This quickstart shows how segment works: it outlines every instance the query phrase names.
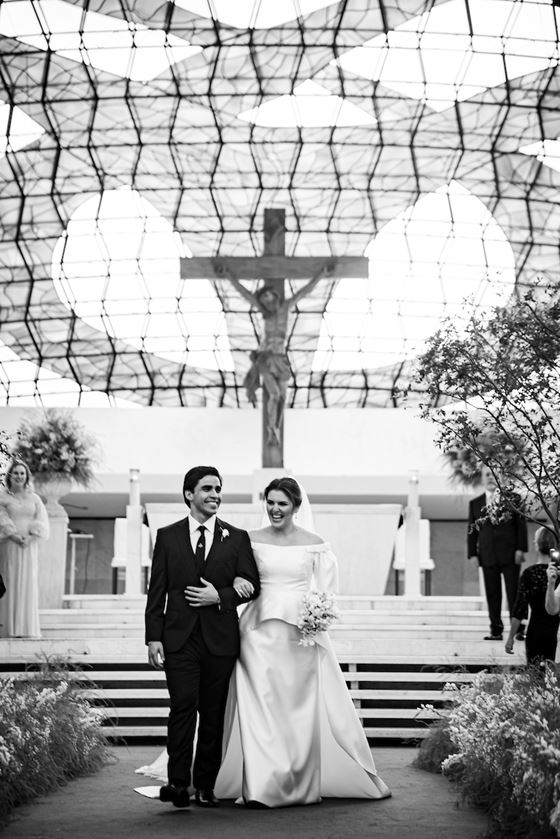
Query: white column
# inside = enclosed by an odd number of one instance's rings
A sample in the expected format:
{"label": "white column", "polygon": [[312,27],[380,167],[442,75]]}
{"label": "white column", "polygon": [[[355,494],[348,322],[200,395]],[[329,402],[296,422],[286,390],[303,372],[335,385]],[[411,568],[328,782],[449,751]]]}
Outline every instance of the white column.
{"label": "white column", "polygon": [[142,544],[142,529],[143,509],[140,503],[140,482],[138,469],[129,469],[129,503],[126,508],[127,532],[127,543],[125,577],[125,595],[137,596],[142,594],[142,577],[141,566]]}
{"label": "white column", "polygon": [[63,480],[41,483],[36,480],[37,490],[44,500],[49,520],[50,535],[47,540],[42,539],[38,540],[39,564],[39,609],[62,609],[65,586],[66,567],[68,544],[69,518],[64,507],[57,502],[59,498],[69,493],[71,489],[71,483]]}
{"label": "white column", "polygon": [[421,597],[420,544],[420,522],[421,512],[419,504],[419,479],[417,471],[412,471],[409,476],[408,491],[408,500],[404,515],[406,524],[405,533],[405,559],[404,582],[404,596],[411,597]]}

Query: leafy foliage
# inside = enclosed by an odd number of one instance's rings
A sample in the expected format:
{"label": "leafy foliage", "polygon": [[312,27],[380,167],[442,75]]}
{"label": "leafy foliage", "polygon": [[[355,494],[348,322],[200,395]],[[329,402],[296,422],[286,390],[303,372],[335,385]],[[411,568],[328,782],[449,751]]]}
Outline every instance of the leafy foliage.
{"label": "leafy foliage", "polygon": [[0,681],[0,824],[6,821],[14,807],[55,789],[70,778],[95,771],[109,759],[109,751],[101,727],[102,712],[90,705],[83,687],[71,674],[71,670],[60,662],[45,662],[39,673]]}
{"label": "leafy foliage", "polygon": [[[432,337],[419,361],[418,374],[429,398],[422,414],[438,426],[437,443],[446,456],[455,478],[473,485],[479,481],[482,465],[488,466],[496,479],[503,506],[534,519],[547,518],[547,526],[560,536],[559,516],[560,490],[560,414],[558,410],[560,387],[558,367],[560,352],[560,295],[556,288],[542,285],[532,288],[508,303],[485,314],[472,307],[464,331],[454,322],[448,321]],[[429,408],[444,402],[445,407]]]}
{"label": "leafy foliage", "polygon": [[[544,670],[530,668],[518,674],[506,674],[485,672],[475,675],[472,684],[459,688],[448,685],[446,689],[456,691],[448,714],[437,722],[422,745],[425,754],[415,762],[421,768],[433,769],[434,758],[440,759],[441,770],[448,777],[459,782],[465,799],[488,810],[491,821],[490,836],[499,839],[549,839],[560,834],[560,685],[557,672],[552,666]],[[448,757],[441,755],[449,747]]]}

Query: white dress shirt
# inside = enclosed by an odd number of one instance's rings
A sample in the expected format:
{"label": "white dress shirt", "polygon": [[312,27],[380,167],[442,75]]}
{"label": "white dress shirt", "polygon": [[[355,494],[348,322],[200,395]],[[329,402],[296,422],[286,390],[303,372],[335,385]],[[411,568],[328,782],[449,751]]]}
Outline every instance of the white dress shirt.
{"label": "white dress shirt", "polygon": [[[216,515],[212,515],[203,525],[206,529],[205,534],[205,559],[207,558],[213,541],[216,523]],[[200,535],[199,527],[201,526],[201,523],[194,519],[190,513],[187,518],[192,549],[194,554],[196,553],[196,548]]]}

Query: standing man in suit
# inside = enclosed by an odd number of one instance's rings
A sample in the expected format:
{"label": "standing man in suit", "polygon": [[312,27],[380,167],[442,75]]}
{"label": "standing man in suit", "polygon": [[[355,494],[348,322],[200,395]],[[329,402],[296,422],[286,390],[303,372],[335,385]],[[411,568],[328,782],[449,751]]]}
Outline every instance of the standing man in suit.
{"label": "standing man in suit", "polygon": [[193,745],[198,714],[198,732],[192,779],[195,789],[195,801],[199,806],[214,807],[219,805],[213,791],[221,760],[224,717],[229,681],[240,647],[237,606],[259,593],[259,576],[247,532],[216,518],[221,499],[222,480],[217,468],[210,466],[198,466],[189,470],[184,478],[183,495],[190,512],[186,518],[158,530],[153,556],[145,619],[149,664],[165,671],[170,699],[167,748],[168,756],[168,784],[160,788],[160,799],[180,807],[189,807]]}
{"label": "standing man in suit", "polygon": [[[527,527],[525,519],[517,513],[512,513],[508,519],[495,525],[487,520],[481,523],[476,522],[485,516],[487,506],[492,503],[498,488],[491,470],[485,466],[482,470],[482,482],[485,489],[484,493],[470,501],[467,540],[468,559],[477,561],[482,569],[490,623],[490,633],[484,640],[503,640],[503,624],[501,616],[502,596],[501,578],[504,577],[509,611],[511,617],[516,598],[521,565],[525,559],[524,555],[528,548]],[[524,639],[522,625],[517,636],[520,640]]]}

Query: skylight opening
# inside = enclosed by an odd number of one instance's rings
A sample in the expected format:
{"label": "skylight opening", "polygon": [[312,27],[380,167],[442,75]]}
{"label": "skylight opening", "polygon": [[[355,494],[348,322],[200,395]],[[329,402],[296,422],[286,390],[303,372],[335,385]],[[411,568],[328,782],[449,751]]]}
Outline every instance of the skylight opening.
{"label": "skylight opening", "polygon": [[44,128],[28,116],[21,108],[12,106],[6,103],[0,102],[0,156],[5,155],[8,150],[17,151],[31,144],[41,137],[45,132]]}
{"label": "skylight opening", "polygon": [[64,234],[55,245],[52,262],[53,282],[63,304],[90,326],[139,350],[176,363],[213,370],[233,370],[233,359],[230,350],[223,307],[209,280],[182,280],[180,276],[180,257],[192,255],[185,251],[177,234],[153,206],[134,189],[110,190],[86,200],[73,215]]}
{"label": "skylight opening", "polygon": [[0,340],[0,405],[46,407],[111,407],[134,408],[140,407],[136,403],[82,386],[72,379],[61,376],[53,371],[29,361],[21,359]]}
{"label": "skylight opening", "polygon": [[383,228],[366,250],[370,263],[370,275],[368,280],[341,279],[328,303],[313,364],[313,370],[349,370],[391,367],[420,353],[425,341],[448,315],[460,322],[465,316],[464,300],[469,297],[478,307],[489,308],[508,298],[515,285],[514,257],[511,246],[495,219],[477,198],[454,181],[406,209]]}
{"label": "skylight opening", "polygon": [[266,102],[255,108],[239,114],[239,119],[257,125],[265,127],[343,127],[375,125],[377,120],[370,114],[353,104],[334,94],[310,79],[294,88],[294,93],[284,95]]}
{"label": "skylight opening", "polygon": [[175,5],[204,18],[217,20],[232,27],[243,29],[270,29],[291,21],[333,4],[333,0],[284,0],[280,2],[276,0],[233,0],[174,0]]}
{"label": "skylight opening", "polygon": [[121,77],[140,82],[146,82],[158,76],[172,65],[201,52],[202,47],[192,46],[182,39],[167,33],[96,12],[84,11],[81,7],[63,0],[12,0],[0,4],[0,33],[40,50],[50,50],[63,57]]}
{"label": "skylight opening", "polygon": [[546,140],[527,145],[519,148],[519,152],[526,155],[535,157],[546,166],[560,172],[560,139],[554,140]]}
{"label": "skylight opening", "polygon": [[554,66],[558,60],[557,36],[560,11],[548,0],[527,0],[520,2],[504,0],[451,0],[432,7],[430,11],[407,21],[388,33],[374,37],[332,62],[359,76],[376,81],[404,96],[423,101],[435,111],[444,111],[458,101],[464,101],[486,90],[501,85],[510,80]]}

